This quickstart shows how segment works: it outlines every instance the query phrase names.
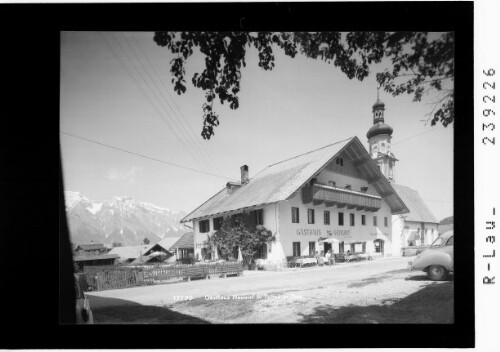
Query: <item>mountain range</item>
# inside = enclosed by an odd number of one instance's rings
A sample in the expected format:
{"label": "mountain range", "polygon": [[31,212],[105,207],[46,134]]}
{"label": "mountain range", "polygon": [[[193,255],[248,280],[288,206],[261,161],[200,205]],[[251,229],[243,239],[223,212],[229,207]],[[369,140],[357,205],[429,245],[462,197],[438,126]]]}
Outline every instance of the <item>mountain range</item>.
{"label": "mountain range", "polygon": [[177,237],[192,230],[179,222],[186,214],[181,211],[174,211],[156,206],[150,203],[141,202],[129,197],[114,197],[110,200],[98,201],[89,199],[79,192],[64,191],[66,212],[72,244],[87,244],[91,242],[107,244],[120,243],[124,246],[141,244],[144,238],[148,238],[151,244],[168,237]]}

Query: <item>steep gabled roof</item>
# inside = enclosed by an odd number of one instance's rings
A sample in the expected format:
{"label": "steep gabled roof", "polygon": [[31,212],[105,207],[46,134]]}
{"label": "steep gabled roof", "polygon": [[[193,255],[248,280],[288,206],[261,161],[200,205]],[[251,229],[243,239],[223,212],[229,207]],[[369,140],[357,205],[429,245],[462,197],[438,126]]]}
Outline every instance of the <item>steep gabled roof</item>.
{"label": "steep gabled roof", "polygon": [[343,152],[349,157],[351,162],[355,163],[363,176],[370,180],[389,205],[393,213],[406,212],[408,210],[382,174],[378,166],[372,159],[357,137],[352,137],[347,139],[268,166],[245,184],[230,193],[224,188],[180,221],[184,222],[205,217],[239,211],[245,209],[279,202],[287,199],[325,168],[336,156]]}
{"label": "steep gabled roof", "polygon": [[408,207],[409,211],[405,216],[405,221],[423,222],[434,223],[438,223],[436,218],[429,209],[421,197],[418,192],[408,187],[396,184],[391,184],[397,193]]}
{"label": "steep gabled roof", "polygon": [[116,247],[111,250],[108,254],[117,254],[120,258],[125,259],[133,259],[138,258],[141,254],[144,255],[144,253],[150,249],[153,245],[151,244],[149,245],[125,246],[121,247]]}
{"label": "steep gabled roof", "polygon": [[96,244],[78,244],[75,246],[75,250],[81,249],[85,251],[98,250],[104,250],[106,249],[104,245],[100,243]]}
{"label": "steep gabled roof", "polygon": [[194,248],[194,239],[193,232],[189,232],[187,233],[186,233],[173,244],[170,248],[173,250],[179,248],[179,249],[183,249]]}
{"label": "steep gabled roof", "polygon": [[165,249],[169,251],[171,250],[173,245],[182,237],[180,236],[176,237],[167,237],[157,243],[159,245]]}
{"label": "steep gabled roof", "polygon": [[76,256],[72,259],[76,262],[87,261],[101,260],[108,259],[114,259],[119,258],[119,256],[115,254],[101,254],[103,255],[98,255]]}

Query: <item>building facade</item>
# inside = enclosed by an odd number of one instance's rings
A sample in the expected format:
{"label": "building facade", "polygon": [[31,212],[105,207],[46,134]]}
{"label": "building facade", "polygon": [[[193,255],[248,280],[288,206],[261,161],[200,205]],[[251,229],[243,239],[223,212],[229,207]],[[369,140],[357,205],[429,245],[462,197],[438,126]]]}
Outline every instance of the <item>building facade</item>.
{"label": "building facade", "polygon": [[377,96],[377,102],[372,106],[373,120],[373,124],[368,131],[366,136],[368,140],[369,150],[372,159],[376,162],[384,176],[391,184],[394,189],[409,209],[409,213],[393,215],[392,220],[392,227],[394,248],[402,248],[410,246],[429,245],[438,237],[438,222],[421,197],[418,192],[406,186],[395,184],[395,169],[397,160],[391,150],[391,141],[393,130],[389,125],[385,123],[385,105]]}
{"label": "building facade", "polygon": [[336,253],[342,253],[348,250],[354,253],[369,253],[375,256],[391,256],[400,252],[399,242],[393,240],[392,215],[407,213],[409,210],[383,174],[378,164],[363,146],[357,136],[271,165],[250,179],[247,165],[241,166],[241,183],[228,182],[226,187],[185,217],[182,222],[192,221],[195,258],[204,258],[204,243],[209,235],[218,229],[223,218],[237,215],[247,211],[256,224],[263,225],[274,234],[275,240],[263,247],[260,256],[275,264],[281,264],[291,257],[313,256],[316,252],[325,251],[331,248]]}

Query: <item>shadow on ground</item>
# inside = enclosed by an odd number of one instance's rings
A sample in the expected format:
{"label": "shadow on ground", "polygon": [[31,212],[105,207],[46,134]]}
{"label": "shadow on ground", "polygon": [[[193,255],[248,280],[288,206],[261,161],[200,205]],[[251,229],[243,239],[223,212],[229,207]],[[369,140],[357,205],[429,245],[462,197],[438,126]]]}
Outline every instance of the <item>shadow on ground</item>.
{"label": "shadow on ground", "polygon": [[[419,275],[411,276],[404,279],[407,281],[424,281],[433,282],[428,276],[424,274],[425,275]],[[444,281],[454,281],[454,275],[452,274],[450,274],[447,279],[443,280]]]}
{"label": "shadow on ground", "polygon": [[151,306],[143,305],[133,302],[125,300],[113,298],[94,296],[88,295],[94,319],[94,324],[209,324],[209,322],[192,316],[175,312],[165,307]]}
{"label": "shadow on ground", "polygon": [[320,323],[335,324],[378,324],[401,324],[423,323],[452,324],[454,321],[454,311],[453,304],[454,300],[453,285],[452,281],[438,283],[433,282],[416,292],[400,300],[395,301],[391,300],[385,301],[382,305],[356,306],[335,307],[328,305],[319,306],[310,314],[301,314],[302,318],[301,323],[311,323],[316,324]]}

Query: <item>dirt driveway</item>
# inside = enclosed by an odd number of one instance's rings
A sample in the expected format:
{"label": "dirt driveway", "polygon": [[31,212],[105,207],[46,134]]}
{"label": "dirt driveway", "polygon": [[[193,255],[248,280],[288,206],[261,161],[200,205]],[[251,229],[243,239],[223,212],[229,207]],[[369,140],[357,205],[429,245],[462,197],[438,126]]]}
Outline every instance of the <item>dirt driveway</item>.
{"label": "dirt driveway", "polygon": [[406,272],[406,257],[364,263],[290,270],[279,272],[245,272],[244,277],[194,281],[174,284],[106,291],[89,294],[96,323],[158,323],[162,324],[197,323],[453,323],[453,280],[438,282],[429,281],[423,272]]}

